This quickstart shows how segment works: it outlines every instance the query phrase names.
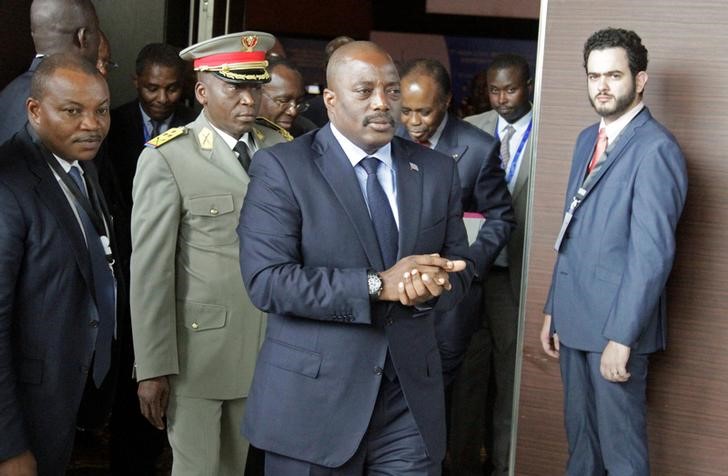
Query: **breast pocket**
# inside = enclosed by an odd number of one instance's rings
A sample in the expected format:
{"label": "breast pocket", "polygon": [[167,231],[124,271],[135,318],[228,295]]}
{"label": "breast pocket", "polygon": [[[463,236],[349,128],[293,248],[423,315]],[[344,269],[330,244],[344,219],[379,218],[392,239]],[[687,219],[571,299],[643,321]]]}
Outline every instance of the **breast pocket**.
{"label": "breast pocket", "polygon": [[204,245],[224,245],[233,243],[237,239],[236,230],[239,218],[235,210],[235,203],[232,194],[224,194],[220,195],[213,195],[192,197],[186,200],[186,215],[183,220],[180,231],[183,238],[190,243]]}

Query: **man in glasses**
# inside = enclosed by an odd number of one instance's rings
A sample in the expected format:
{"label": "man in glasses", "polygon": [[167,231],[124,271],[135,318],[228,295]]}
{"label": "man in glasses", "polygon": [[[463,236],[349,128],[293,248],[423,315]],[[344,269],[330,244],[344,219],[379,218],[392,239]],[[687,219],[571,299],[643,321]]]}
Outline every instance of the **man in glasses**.
{"label": "man in glasses", "polygon": [[288,136],[289,140],[316,128],[314,123],[299,114],[308,109],[308,103],[302,102],[304,95],[303,79],[301,74],[294,65],[285,59],[276,57],[270,61],[269,70],[271,77],[271,81],[262,87],[261,103],[259,113],[259,123],[279,130],[284,136]]}

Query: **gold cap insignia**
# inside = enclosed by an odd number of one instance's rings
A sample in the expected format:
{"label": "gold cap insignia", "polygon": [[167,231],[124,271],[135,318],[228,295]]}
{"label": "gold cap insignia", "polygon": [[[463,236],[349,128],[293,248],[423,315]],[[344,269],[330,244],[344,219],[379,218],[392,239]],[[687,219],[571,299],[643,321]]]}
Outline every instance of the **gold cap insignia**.
{"label": "gold cap insignia", "polygon": [[248,53],[249,52],[253,51],[253,50],[258,43],[258,37],[255,35],[246,35],[241,37],[241,43]]}

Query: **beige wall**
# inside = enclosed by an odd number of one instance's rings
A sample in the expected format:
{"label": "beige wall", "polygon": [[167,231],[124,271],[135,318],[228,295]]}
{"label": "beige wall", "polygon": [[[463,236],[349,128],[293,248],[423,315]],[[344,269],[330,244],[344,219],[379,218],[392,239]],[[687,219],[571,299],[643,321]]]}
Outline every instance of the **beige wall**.
{"label": "beige wall", "polygon": [[637,30],[649,50],[649,79],[645,100],[654,115],[676,135],[687,157],[690,184],[686,208],[678,230],[678,254],[669,285],[669,350],[652,357],[648,390],[650,451],[654,475],[725,475],[728,459],[728,320],[728,172],[727,91],[723,86],[728,84],[728,9],[723,1],[617,0],[606,2],[586,2],[582,0],[549,0],[542,26],[545,30],[544,56],[539,106],[530,253],[525,311],[526,319],[518,423],[516,474],[545,476],[563,474],[566,452],[558,362],[544,356],[537,337],[555,255],[551,248],[560,224],[565,188],[574,141],[579,131],[597,119],[587,100],[581,54],[584,41],[594,31],[607,26]]}

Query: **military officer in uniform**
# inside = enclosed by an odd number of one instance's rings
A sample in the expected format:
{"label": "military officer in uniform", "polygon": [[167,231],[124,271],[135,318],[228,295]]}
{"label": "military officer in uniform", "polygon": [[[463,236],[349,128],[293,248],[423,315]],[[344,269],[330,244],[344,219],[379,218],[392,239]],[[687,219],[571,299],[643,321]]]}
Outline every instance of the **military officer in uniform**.
{"label": "military officer in uniform", "polygon": [[190,46],[179,54],[183,59],[193,61],[198,76],[194,94],[204,108],[196,120],[186,126],[174,128],[150,140],[140,156],[133,186],[131,282],[131,310],[139,401],[144,415],[157,428],[166,428],[173,452],[173,475],[242,475],[249,445],[241,438],[239,429],[263,328],[263,315],[249,302],[241,279],[236,228],[249,181],[247,173],[252,155],[259,149],[285,140],[276,131],[255,125],[262,84],[270,80],[265,54],[274,44],[274,36],[260,32],[245,32],[225,35]]}

